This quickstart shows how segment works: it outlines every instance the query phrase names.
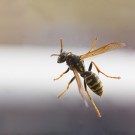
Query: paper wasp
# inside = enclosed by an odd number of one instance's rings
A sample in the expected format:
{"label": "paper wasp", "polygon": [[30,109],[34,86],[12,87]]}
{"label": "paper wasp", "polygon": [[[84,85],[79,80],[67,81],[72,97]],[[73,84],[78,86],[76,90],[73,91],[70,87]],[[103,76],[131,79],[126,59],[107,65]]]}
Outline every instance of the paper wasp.
{"label": "paper wasp", "polygon": [[[97,40],[97,38],[96,37],[92,44],[89,51],[85,54],[81,55],[76,55],[71,52],[67,52],[63,51],[63,48],[62,39],[60,39],[60,45],[61,49],[60,50],[60,54],[53,54],[50,56],[58,56],[57,63],[61,63],[66,62],[68,66],[68,69],[64,72],[57,78],[53,79],[56,80],[58,80],[59,79],[70,70],[72,70],[74,74],[74,77],[71,79],[66,88],[58,97],[59,99],[62,95],[66,94],[65,93],[68,89],[71,83],[76,79],[78,86],[79,92],[81,95],[84,101],[86,106],[88,106],[88,104],[85,97],[85,93],[87,93],[88,97],[92,103],[98,115],[98,117],[102,117],[101,116],[100,112],[93,100],[87,89],[87,86],[96,94],[100,96],[102,95],[103,91],[103,86],[100,79],[99,78],[96,74],[91,71],[93,64],[98,72],[99,73],[101,73],[107,77],[116,79],[120,79],[120,77],[109,76],[100,70],[96,64],[92,61],[90,64],[88,71],[85,70],[84,61],[84,59],[90,57],[100,54],[116,49],[120,48],[125,46],[125,43],[119,42],[117,42],[109,43],[93,51],[94,46],[95,47]],[[84,82],[84,88],[80,80],[79,73],[82,78],[83,76]]]}

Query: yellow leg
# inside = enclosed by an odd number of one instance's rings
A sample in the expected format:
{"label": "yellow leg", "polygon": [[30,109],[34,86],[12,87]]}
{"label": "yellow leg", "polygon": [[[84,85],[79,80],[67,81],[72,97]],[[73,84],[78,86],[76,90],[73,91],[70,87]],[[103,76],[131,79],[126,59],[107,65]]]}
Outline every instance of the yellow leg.
{"label": "yellow leg", "polygon": [[64,91],[58,96],[58,99],[65,94],[67,90],[68,90],[70,85],[73,81],[75,78],[76,77],[73,77],[68,84],[68,85]]}
{"label": "yellow leg", "polygon": [[96,110],[98,117],[102,117],[101,116],[100,112],[95,103],[91,97],[87,90],[86,91],[86,92],[91,102],[94,107],[95,111]]}
{"label": "yellow leg", "polygon": [[89,53],[92,51],[96,44],[97,40],[97,38],[95,38],[89,50],[90,51],[83,55],[80,55],[81,60],[82,59],[87,58],[88,55],[89,57]]}
{"label": "yellow leg", "polygon": [[55,80],[56,80],[60,79],[63,75],[69,71],[69,67],[65,72],[62,73],[59,77],[54,79]]}
{"label": "yellow leg", "polygon": [[97,113],[97,114],[100,119],[101,115],[100,112],[96,105],[94,101],[88,92],[85,80],[84,79],[84,84],[85,90],[88,96],[88,97],[92,104],[94,108]]}
{"label": "yellow leg", "polygon": [[116,79],[120,79],[119,75],[118,77],[110,76],[107,75],[101,71],[100,70],[94,62],[92,60],[91,64],[93,64],[98,72],[99,73],[101,73],[107,77]]}
{"label": "yellow leg", "polygon": [[91,52],[95,45],[96,45],[97,39],[98,38],[95,38],[90,48],[89,52]]}

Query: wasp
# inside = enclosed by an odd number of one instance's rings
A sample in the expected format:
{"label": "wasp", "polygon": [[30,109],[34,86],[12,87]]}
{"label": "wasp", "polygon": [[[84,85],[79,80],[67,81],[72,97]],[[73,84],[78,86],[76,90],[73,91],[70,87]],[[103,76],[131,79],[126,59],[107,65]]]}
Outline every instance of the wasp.
{"label": "wasp", "polygon": [[[66,88],[58,97],[59,98],[64,95],[69,88],[70,84],[75,80],[76,80],[78,87],[79,92],[84,101],[85,104],[88,108],[88,102],[87,104],[85,93],[86,93],[94,108],[97,113],[98,117],[101,117],[101,114],[93,99],[92,98],[87,89],[87,85],[96,95],[101,96],[102,96],[103,92],[103,86],[101,81],[97,75],[90,70],[92,70],[92,66],[96,66],[95,67],[98,73],[102,73],[104,75],[109,78],[120,79],[120,77],[118,76],[110,76],[101,71],[97,65],[92,61],[91,62],[87,71],[85,68],[84,63],[84,59],[97,55],[120,48],[125,46],[127,44],[120,42],[115,42],[109,43],[95,50],[93,50],[96,44],[97,40],[97,38],[95,38],[88,52],[82,55],[76,55],[71,52],[69,52],[63,51],[63,46],[62,39],[60,39],[60,54],[53,54],[50,56],[58,56],[57,63],[62,63],[66,62],[66,63],[68,66],[67,70],[64,72],[58,77],[53,80],[57,80],[59,79],[70,70],[72,70],[74,74],[74,75],[70,81],[69,82]],[[84,88],[79,76],[79,75],[83,78],[84,82]]]}

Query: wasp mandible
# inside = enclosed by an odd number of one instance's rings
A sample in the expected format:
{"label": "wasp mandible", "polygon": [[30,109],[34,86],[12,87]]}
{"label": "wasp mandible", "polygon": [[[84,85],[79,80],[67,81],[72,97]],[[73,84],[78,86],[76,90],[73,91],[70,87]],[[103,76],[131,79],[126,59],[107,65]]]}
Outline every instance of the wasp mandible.
{"label": "wasp mandible", "polygon": [[[76,79],[78,86],[79,93],[80,93],[84,101],[86,106],[88,106],[88,104],[85,97],[85,94],[86,92],[89,99],[94,107],[97,113],[98,117],[101,117],[101,114],[98,108],[94,102],[92,98],[87,89],[87,86],[96,94],[99,96],[102,96],[103,92],[103,86],[101,81],[97,75],[90,70],[92,70],[92,66],[94,65],[98,73],[102,73],[104,75],[109,78],[120,79],[119,75],[118,77],[114,76],[110,76],[101,71],[96,64],[92,61],[89,66],[88,70],[85,69],[84,63],[84,59],[90,57],[100,54],[116,49],[120,48],[125,46],[126,44],[121,42],[117,42],[109,43],[93,51],[94,48],[96,44],[97,40],[97,38],[95,38],[89,50],[86,54],[80,55],[76,55],[71,52],[69,52],[63,51],[63,46],[62,39],[60,39],[60,54],[53,54],[50,56],[58,56],[57,63],[61,63],[66,62],[66,63],[68,66],[67,70],[60,75],[59,77],[54,79],[54,80],[58,80],[59,79],[70,70],[72,70],[74,74],[73,78],[70,80],[66,88],[58,97],[59,98],[64,95],[67,90],[68,90],[71,83]],[[82,78],[83,78],[84,82],[84,88],[81,81],[81,80],[79,76],[79,73]]]}

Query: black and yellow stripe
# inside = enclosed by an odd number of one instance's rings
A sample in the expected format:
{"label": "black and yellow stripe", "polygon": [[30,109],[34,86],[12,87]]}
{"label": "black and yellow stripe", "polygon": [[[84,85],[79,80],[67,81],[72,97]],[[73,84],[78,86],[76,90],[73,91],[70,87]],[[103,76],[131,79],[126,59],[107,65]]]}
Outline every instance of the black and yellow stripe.
{"label": "black and yellow stripe", "polygon": [[90,71],[86,71],[88,72],[85,72],[85,77],[84,78],[86,83],[91,90],[96,94],[100,96],[102,95],[103,91],[103,86],[100,79],[99,78],[96,74]]}

